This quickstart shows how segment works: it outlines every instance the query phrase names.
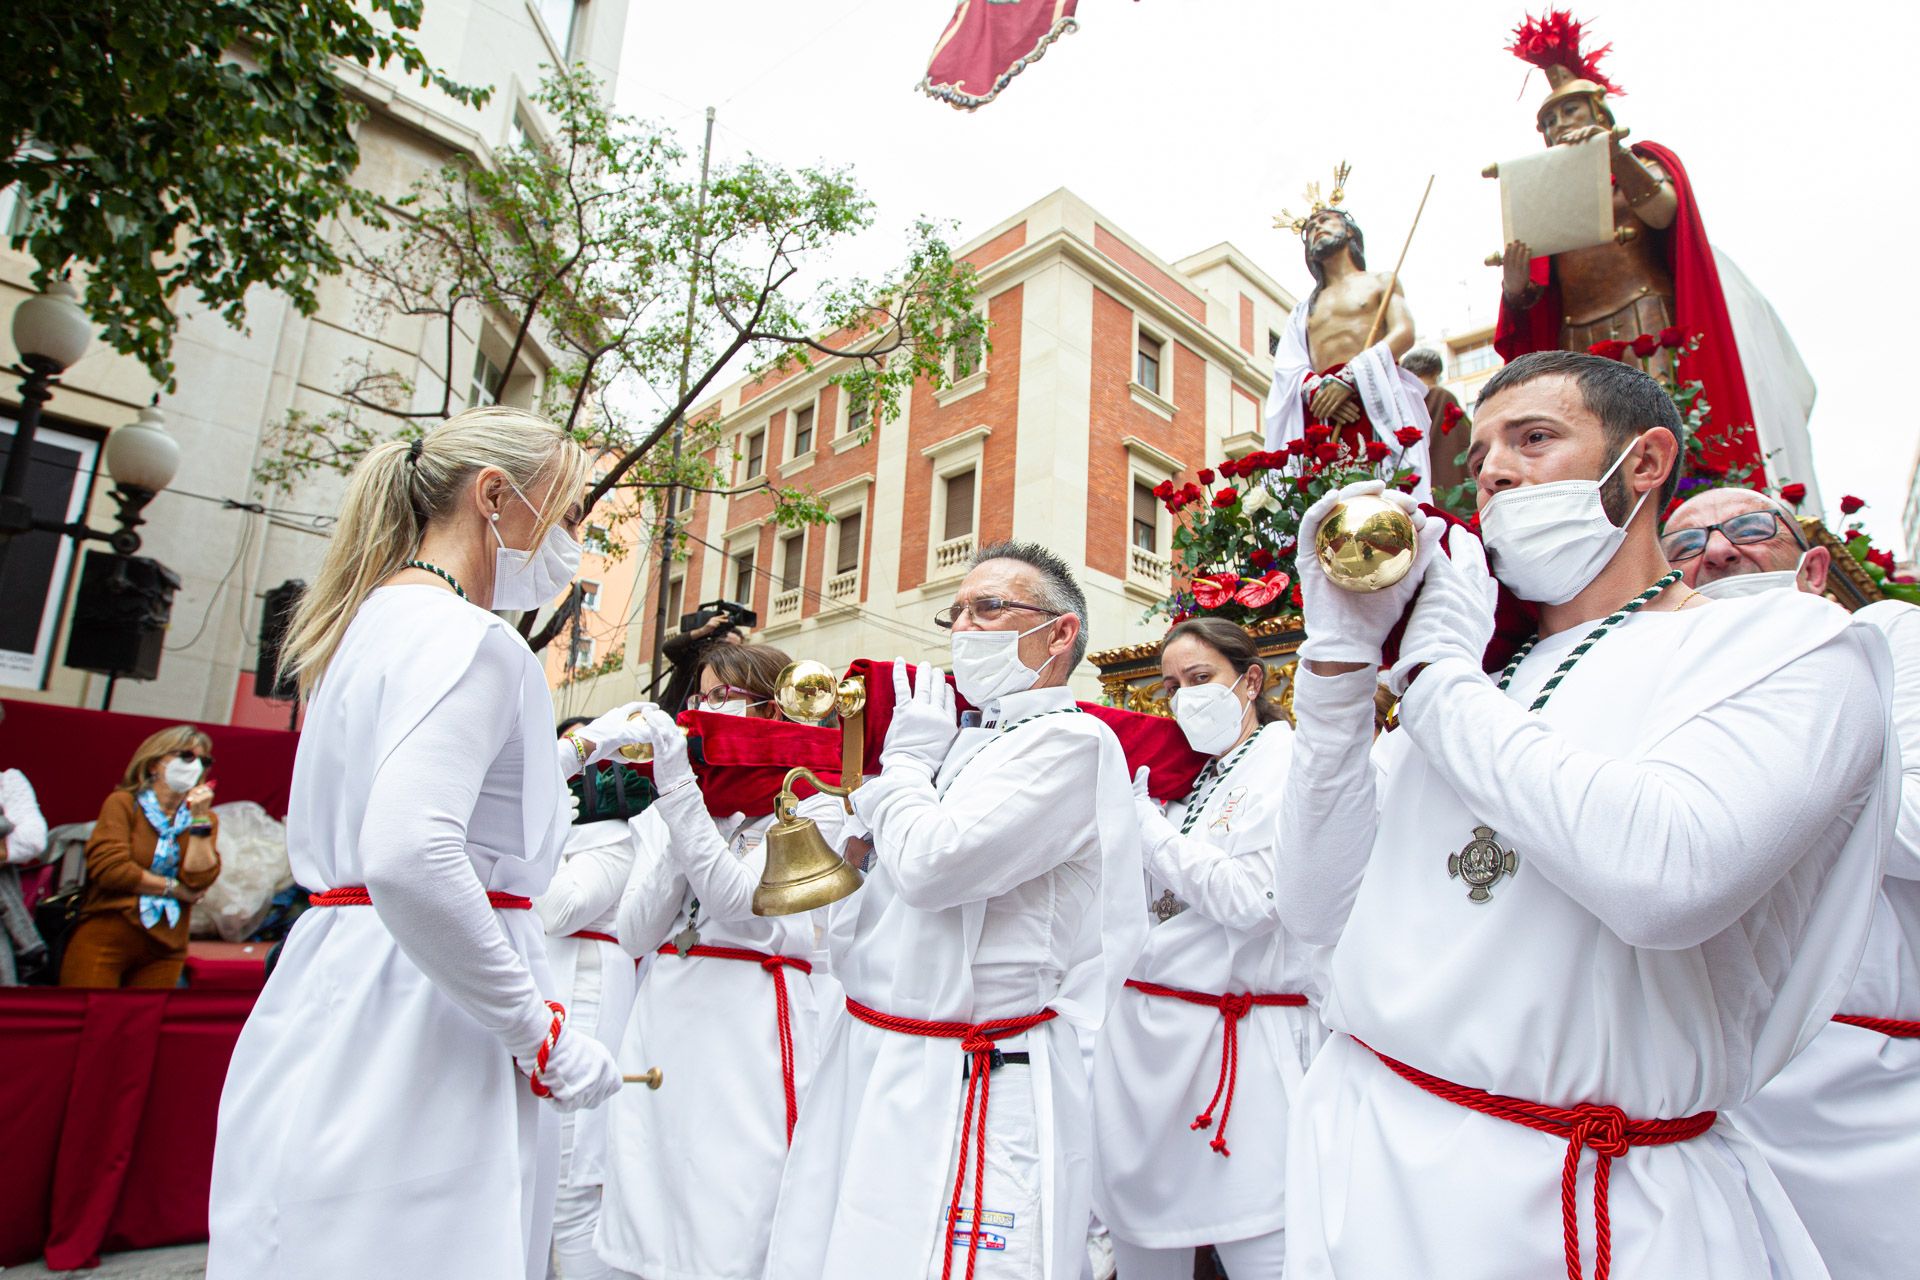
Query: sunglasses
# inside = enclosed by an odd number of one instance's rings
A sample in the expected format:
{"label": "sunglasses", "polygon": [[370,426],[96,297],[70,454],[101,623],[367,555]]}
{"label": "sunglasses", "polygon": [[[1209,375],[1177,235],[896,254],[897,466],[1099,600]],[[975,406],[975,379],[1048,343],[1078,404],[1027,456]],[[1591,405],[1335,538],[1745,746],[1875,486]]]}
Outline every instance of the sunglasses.
{"label": "sunglasses", "polygon": [[1661,546],[1669,563],[1681,562],[1702,555],[1712,534],[1717,530],[1730,544],[1749,545],[1770,540],[1776,536],[1780,527],[1785,526],[1798,545],[1805,546],[1799,530],[1777,513],[1768,510],[1740,514],[1720,523],[1669,532],[1662,537]]}
{"label": "sunglasses", "polygon": [[202,754],[191,749],[183,749],[169,754],[180,761],[189,763],[197,761],[203,765],[206,772],[211,772],[215,762],[213,755]]}

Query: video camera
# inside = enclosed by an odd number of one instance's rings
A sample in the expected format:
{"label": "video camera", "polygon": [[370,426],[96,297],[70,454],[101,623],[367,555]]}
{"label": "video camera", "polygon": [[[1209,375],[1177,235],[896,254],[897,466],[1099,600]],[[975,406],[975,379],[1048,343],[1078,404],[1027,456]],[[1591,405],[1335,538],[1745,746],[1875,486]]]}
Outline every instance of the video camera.
{"label": "video camera", "polygon": [[726,600],[713,600],[700,605],[696,611],[682,616],[679,623],[679,631],[684,635],[718,618],[726,618],[727,624],[719,628],[719,632],[734,629],[745,630],[757,625],[757,613],[744,605]]}

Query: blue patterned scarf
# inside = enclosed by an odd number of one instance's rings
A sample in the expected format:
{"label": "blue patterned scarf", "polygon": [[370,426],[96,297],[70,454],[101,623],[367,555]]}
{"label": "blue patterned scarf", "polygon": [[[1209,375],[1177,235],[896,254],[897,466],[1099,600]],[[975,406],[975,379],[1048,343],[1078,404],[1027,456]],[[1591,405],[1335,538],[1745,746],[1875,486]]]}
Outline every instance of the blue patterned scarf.
{"label": "blue patterned scarf", "polygon": [[[184,800],[170,822],[164,815],[150,787],[141,791],[136,798],[142,812],[157,834],[158,842],[149,868],[156,876],[175,877],[179,867],[178,836],[193,820]],[[152,929],[163,919],[170,926],[177,924],[181,913],[181,904],[177,899],[163,895],[140,895],[139,900],[139,914],[143,926]]]}

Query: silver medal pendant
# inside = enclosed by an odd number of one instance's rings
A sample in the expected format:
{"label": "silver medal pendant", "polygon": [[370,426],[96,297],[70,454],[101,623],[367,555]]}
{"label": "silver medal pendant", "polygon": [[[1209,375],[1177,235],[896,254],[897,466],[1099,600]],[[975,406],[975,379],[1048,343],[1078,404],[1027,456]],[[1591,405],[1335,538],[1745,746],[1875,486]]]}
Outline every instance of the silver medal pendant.
{"label": "silver medal pendant", "polygon": [[1464,880],[1469,887],[1469,900],[1476,903],[1484,903],[1490,900],[1492,887],[1504,876],[1511,876],[1517,873],[1517,852],[1501,847],[1492,828],[1482,825],[1473,828],[1473,837],[1458,853],[1450,853],[1447,858],[1448,876]]}
{"label": "silver medal pendant", "polygon": [[677,954],[682,957],[687,956],[695,946],[699,944],[701,936],[694,924],[690,924],[673,936],[672,944]]}
{"label": "silver medal pendant", "polygon": [[1163,924],[1186,910],[1188,905],[1177,897],[1170,887],[1150,905],[1150,911]]}

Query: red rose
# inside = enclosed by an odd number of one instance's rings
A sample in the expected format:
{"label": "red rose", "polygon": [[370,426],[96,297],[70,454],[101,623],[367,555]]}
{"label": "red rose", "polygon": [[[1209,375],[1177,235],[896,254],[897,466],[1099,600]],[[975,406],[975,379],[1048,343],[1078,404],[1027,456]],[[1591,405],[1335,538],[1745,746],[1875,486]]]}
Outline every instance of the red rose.
{"label": "red rose", "polygon": [[1404,492],[1412,493],[1422,478],[1418,473],[1411,473],[1402,481],[1396,487]]}
{"label": "red rose", "polygon": [[1662,329],[1658,336],[1658,340],[1661,346],[1669,350],[1679,350],[1685,343],[1685,334],[1676,326],[1669,326]]}
{"label": "red rose", "polygon": [[1406,426],[1395,431],[1395,440],[1404,447],[1410,447],[1420,442],[1424,438],[1424,434],[1418,427]]}
{"label": "red rose", "polygon": [[1330,439],[1332,435],[1332,428],[1324,424],[1314,424],[1306,427],[1304,432],[1305,440],[1315,443]]}
{"label": "red rose", "polygon": [[1317,444],[1313,449],[1314,456],[1319,462],[1331,462],[1337,459],[1340,453],[1340,446],[1336,443],[1329,441]]}
{"label": "red rose", "polygon": [[1877,549],[1866,552],[1866,559],[1869,563],[1879,566],[1886,574],[1892,574],[1895,569],[1895,561],[1891,551]]}
{"label": "red rose", "polygon": [[1218,469],[1219,475],[1224,478],[1236,478],[1240,473],[1240,465],[1238,461],[1230,459],[1219,464]]}
{"label": "red rose", "polygon": [[1163,480],[1153,488],[1152,492],[1156,498],[1164,502],[1172,498],[1175,491],[1171,480]]}
{"label": "red rose", "polygon": [[1296,608],[1302,607],[1302,602],[1301,589],[1298,583],[1295,583],[1290,590],[1289,597],[1290,603]]}
{"label": "red rose", "polygon": [[1852,529],[1846,531],[1844,535],[1844,540],[1849,543],[1865,537],[1865,535],[1860,529]]}
{"label": "red rose", "polygon": [[1201,468],[1197,473],[1197,478],[1202,485],[1211,486],[1215,480],[1215,473],[1213,469],[1209,468]]}
{"label": "red rose", "polygon": [[1231,487],[1224,487],[1213,495],[1212,506],[1217,509],[1224,509],[1229,508],[1237,504],[1239,500],[1239,493]]}
{"label": "red rose", "polygon": [[1659,521],[1664,524],[1680,506],[1684,504],[1685,499],[1677,495],[1666,504]]}
{"label": "red rose", "polygon": [[1621,360],[1628,349],[1630,344],[1625,341],[1614,339],[1609,339],[1589,345],[1586,353],[1608,359]]}
{"label": "red rose", "polygon": [[1861,499],[1853,495],[1844,495],[1840,503],[1840,510],[1843,515],[1851,515],[1859,511],[1867,504]]}
{"label": "red rose", "polygon": [[1797,507],[1804,500],[1807,492],[1806,486],[1801,483],[1792,483],[1781,487],[1778,495],[1780,499]]}
{"label": "red rose", "polygon": [[1390,447],[1380,440],[1370,440],[1365,443],[1365,452],[1368,462],[1379,462],[1388,457],[1392,451]]}
{"label": "red rose", "polygon": [[1273,553],[1265,548],[1257,548],[1250,554],[1249,559],[1250,566],[1262,572],[1272,566],[1274,559]]}
{"label": "red rose", "polygon": [[1308,475],[1302,475],[1295,477],[1294,481],[1297,491],[1303,494],[1307,493],[1312,483],[1312,477]]}
{"label": "red rose", "polygon": [[1446,435],[1466,417],[1463,409],[1457,402],[1449,401],[1443,413],[1440,429],[1442,434]]}
{"label": "red rose", "polygon": [[1653,355],[1660,345],[1658,339],[1652,335],[1642,334],[1633,339],[1631,345],[1633,351],[1636,356],[1644,359]]}
{"label": "red rose", "polygon": [[1200,501],[1204,495],[1201,489],[1196,484],[1188,483],[1181,489],[1181,495],[1186,502],[1190,503]]}

